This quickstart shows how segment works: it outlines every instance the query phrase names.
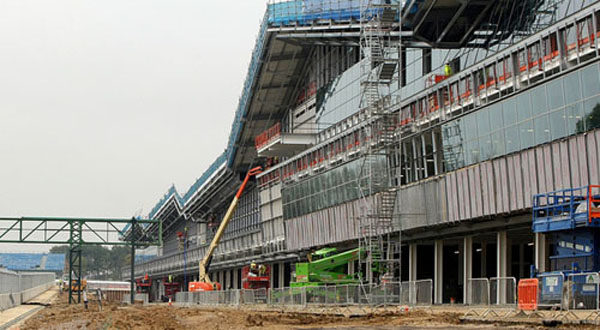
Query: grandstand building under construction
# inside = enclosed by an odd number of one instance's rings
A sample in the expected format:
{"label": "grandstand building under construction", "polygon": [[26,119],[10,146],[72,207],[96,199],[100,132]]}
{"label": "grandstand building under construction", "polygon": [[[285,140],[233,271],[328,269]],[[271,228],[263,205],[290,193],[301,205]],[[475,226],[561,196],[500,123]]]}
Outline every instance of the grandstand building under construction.
{"label": "grandstand building under construction", "polygon": [[[210,266],[211,278],[226,288],[241,288],[242,267],[253,261],[270,265],[271,287],[289,287],[294,263],[305,259],[308,252],[327,245],[338,249],[384,247],[396,281],[432,279],[434,303],[469,302],[468,281],[473,278],[529,277],[531,264],[543,272],[551,262],[544,234],[531,232],[532,195],[549,191],[600,183],[600,1],[581,0],[405,0],[296,0],[268,2],[225,150],[182,196],[172,186],[147,217],[162,221],[164,243],[155,259],[136,264],[136,277],[150,276],[154,298],[164,294],[164,282],[171,274],[182,288],[198,277],[198,263],[248,169],[260,165],[265,169],[247,188]],[[348,265],[348,272],[360,272],[367,282],[378,281],[364,274],[364,260]],[[386,235],[373,244],[373,233]],[[159,226],[148,226],[144,230],[152,234]]]}

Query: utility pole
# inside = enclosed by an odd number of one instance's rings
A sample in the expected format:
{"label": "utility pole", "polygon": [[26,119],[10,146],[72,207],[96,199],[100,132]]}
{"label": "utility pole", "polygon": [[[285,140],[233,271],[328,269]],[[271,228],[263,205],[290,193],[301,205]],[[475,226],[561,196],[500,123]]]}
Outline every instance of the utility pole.
{"label": "utility pole", "polygon": [[135,257],[135,252],[136,226],[136,221],[135,217],[133,217],[131,223],[131,249],[130,272],[130,277],[131,281],[130,286],[130,302],[133,306],[134,303],[135,295],[134,273]]}

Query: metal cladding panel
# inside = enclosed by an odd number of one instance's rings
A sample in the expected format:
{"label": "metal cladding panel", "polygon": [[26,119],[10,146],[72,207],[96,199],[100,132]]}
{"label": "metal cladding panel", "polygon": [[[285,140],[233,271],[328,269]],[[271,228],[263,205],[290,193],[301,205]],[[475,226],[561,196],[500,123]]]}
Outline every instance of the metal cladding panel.
{"label": "metal cladding panel", "polygon": [[[529,171],[530,177],[529,175],[531,190],[532,194],[528,196],[531,202],[532,200],[531,195],[539,193],[539,187],[537,179],[537,175],[536,162],[535,151],[536,150],[532,149],[527,151],[526,152],[528,159]],[[530,204],[529,207],[531,206]]]}
{"label": "metal cladding panel", "polygon": [[461,205],[463,205],[464,213],[464,218],[462,219],[468,219],[473,217],[472,212],[470,205],[471,193],[470,194],[469,184],[468,171],[464,169],[461,173],[461,180],[462,182],[461,187],[463,192],[463,196]]}
{"label": "metal cladding panel", "polygon": [[466,215],[464,190],[465,188],[463,180],[463,175],[464,171],[460,170],[459,170],[455,172],[456,174],[456,188],[458,204],[458,220],[462,220],[466,219],[467,215]]}
{"label": "metal cladding panel", "polygon": [[508,194],[506,172],[506,166],[504,158],[500,158],[502,159],[497,159],[492,162],[494,173],[495,194],[496,212],[499,213],[503,213],[508,212]]}
{"label": "metal cladding panel", "polygon": [[572,138],[568,140],[569,150],[570,169],[571,177],[571,181],[572,187],[577,187],[581,186],[581,177],[579,169],[579,159],[577,149],[577,140]]}
{"label": "metal cladding panel", "polygon": [[520,154],[514,155],[515,176],[515,180],[517,195],[517,208],[521,209],[524,208],[525,203],[524,184],[523,171],[522,158]]}
{"label": "metal cladding panel", "polygon": [[438,183],[439,198],[440,204],[440,222],[447,222],[448,220],[448,205],[447,188],[446,183],[447,185],[447,181],[446,177],[442,177]]}
{"label": "metal cladding panel", "polygon": [[597,138],[599,131],[595,133],[597,134],[591,133],[586,136],[587,140],[587,145],[588,165],[590,172],[590,184],[598,184],[598,178],[600,175],[598,167],[598,159]]}
{"label": "metal cladding panel", "polygon": [[451,189],[452,203],[454,204],[453,209],[453,221],[457,221],[460,219],[459,214],[460,207],[459,203],[457,185],[457,176],[455,172],[449,176],[449,177],[451,185]]}
{"label": "metal cladding panel", "polygon": [[402,223],[402,230],[410,229],[425,226],[428,224],[427,219],[427,212],[426,207],[435,207],[434,203],[429,203],[425,206],[424,195],[423,193],[424,185],[413,185],[400,190],[398,193],[398,197],[401,201],[402,205],[400,216],[400,220]]}
{"label": "metal cladding panel", "polygon": [[553,173],[552,168],[553,164],[552,159],[552,146],[550,145],[544,145],[543,147],[544,163],[546,170],[545,168],[545,172],[546,188],[550,191],[556,191],[553,179]]}
{"label": "metal cladding panel", "polygon": [[487,192],[490,208],[490,214],[497,214],[497,207],[495,197],[496,196],[495,189],[494,174],[493,165],[491,161],[489,161],[484,163],[486,173],[487,185]]}
{"label": "metal cladding panel", "polygon": [[555,190],[565,189],[564,180],[562,173],[562,165],[561,158],[560,143],[555,141],[551,146],[553,157],[552,156],[553,170],[553,179]]}
{"label": "metal cladding panel", "polygon": [[475,178],[476,169],[478,169],[478,166],[473,166],[469,168],[467,172],[468,176],[470,196],[470,206],[471,212],[473,217],[480,217],[481,215],[480,211],[480,207],[478,207],[478,203],[480,206],[480,196],[481,196],[480,192],[481,190],[479,185],[478,187]]}
{"label": "metal cladding panel", "polygon": [[523,186],[523,200],[524,202],[523,207],[531,207],[531,200],[532,192],[530,176],[530,172],[529,159],[526,153],[521,153],[521,162]]}
{"label": "metal cladding panel", "polygon": [[563,186],[566,188],[572,187],[569,156],[569,148],[568,141],[560,141],[560,147],[561,169],[561,174],[563,182]]}
{"label": "metal cladding panel", "polygon": [[453,210],[456,204],[454,202],[452,196],[452,187],[450,175],[447,175],[443,178],[445,178],[445,189],[447,198],[448,216],[448,221],[453,222],[451,221],[455,221],[454,216],[454,210]]}
{"label": "metal cladding panel", "polygon": [[482,164],[479,164],[481,172],[481,192],[483,203],[483,215],[489,215],[491,214],[488,191],[488,174],[485,165],[485,163],[480,163]]}
{"label": "metal cladding panel", "polygon": [[588,153],[586,149],[586,139],[585,135],[576,136],[577,146],[579,167],[579,171],[581,180],[580,182],[580,186],[588,185],[590,184],[589,180],[588,169],[588,161],[587,159]]}
{"label": "metal cladding panel", "polygon": [[549,191],[546,186],[546,180],[545,182],[546,174],[545,176],[546,165],[545,167],[544,162],[543,149],[540,147],[538,147],[534,149],[536,158],[537,167],[538,187],[538,192],[545,192]]}
{"label": "metal cladding panel", "polygon": [[512,155],[507,157],[507,171],[509,191],[509,207],[510,211],[515,211],[517,208],[517,194],[516,179],[517,181],[515,170],[515,157],[516,156]]}

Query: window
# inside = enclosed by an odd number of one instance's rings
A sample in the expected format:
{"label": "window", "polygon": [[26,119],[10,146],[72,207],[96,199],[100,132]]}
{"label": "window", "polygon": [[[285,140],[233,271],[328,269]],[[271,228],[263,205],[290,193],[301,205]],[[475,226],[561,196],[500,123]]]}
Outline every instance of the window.
{"label": "window", "polygon": [[533,112],[532,110],[533,115],[537,115],[545,113],[547,110],[546,95],[545,86],[541,86],[534,89],[530,92],[531,100],[531,105]]}
{"label": "window", "polygon": [[475,113],[477,117],[477,124],[478,126],[479,136],[482,136],[490,133],[490,123],[489,108],[485,108],[476,112]]}
{"label": "window", "polygon": [[582,90],[584,99],[590,97],[600,94],[600,78],[597,65],[592,65],[581,70]]}
{"label": "window", "polygon": [[556,109],[564,106],[564,99],[563,92],[562,79],[557,79],[547,84],[548,109]]}
{"label": "window", "polygon": [[520,145],[519,128],[517,125],[513,125],[508,127],[505,129],[505,137],[506,151],[507,153],[511,153],[520,150]]}
{"label": "window", "polygon": [[551,140],[550,129],[547,115],[543,115],[534,119],[534,126],[535,144],[541,144],[547,142]]}
{"label": "window", "polygon": [[548,117],[549,119],[550,126],[552,139],[558,139],[563,137],[567,135],[566,132],[566,118],[564,109],[560,109],[550,113]]}
{"label": "window", "polygon": [[531,119],[520,124],[519,125],[519,132],[521,143],[521,149],[525,149],[529,148],[533,146],[534,138],[534,132]]}
{"label": "window", "polygon": [[531,109],[529,97],[528,93],[521,93],[523,94],[519,94],[516,98],[517,112],[517,117],[519,122],[531,118]]}
{"label": "window", "polygon": [[503,121],[505,125],[512,125],[516,123],[517,121],[516,102],[515,98],[511,98],[502,103],[503,115]]}
{"label": "window", "polygon": [[564,88],[565,104],[571,104],[580,100],[581,96],[581,91],[578,72],[574,72],[562,78],[564,79]]}

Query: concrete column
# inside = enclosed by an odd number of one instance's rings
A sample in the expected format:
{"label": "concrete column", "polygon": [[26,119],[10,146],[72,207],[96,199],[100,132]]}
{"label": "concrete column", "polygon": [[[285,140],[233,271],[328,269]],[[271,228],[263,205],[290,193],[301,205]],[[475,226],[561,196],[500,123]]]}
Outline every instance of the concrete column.
{"label": "concrete column", "polygon": [[413,281],[417,280],[417,244],[413,243],[409,245],[409,281]]}
{"label": "concrete column", "polygon": [[234,269],[233,276],[233,288],[235,289],[239,289],[238,284],[238,270],[236,269]]}
{"label": "concrete column", "polygon": [[[501,278],[506,277],[508,273],[508,240],[506,231],[501,231],[497,233],[497,268],[497,273],[496,277]],[[503,280],[499,280],[496,286],[497,290],[496,297],[497,300],[496,303],[501,304],[506,304],[506,282]]]}
{"label": "concrete column", "polygon": [[463,242],[463,304],[469,304],[471,303],[469,295],[469,281],[472,277],[472,236],[465,236]]}
{"label": "concrete column", "polygon": [[348,263],[348,274],[351,275],[355,273],[354,264],[354,262],[352,261]]}
{"label": "concrete column", "polygon": [[275,276],[278,276],[278,274],[274,274],[274,265],[275,265],[274,263],[270,265],[271,269],[269,276],[270,276],[269,283],[270,289],[273,289],[274,281]]}
{"label": "concrete column", "polygon": [[538,273],[545,272],[546,270],[546,239],[545,234],[541,233],[535,233],[535,258],[534,262]]}
{"label": "concrete column", "polygon": [[434,244],[434,304],[443,304],[443,240],[436,240]]}
{"label": "concrete column", "polygon": [[284,271],[285,267],[284,266],[284,262],[280,262],[279,267],[279,287],[282,288],[284,287]]}

